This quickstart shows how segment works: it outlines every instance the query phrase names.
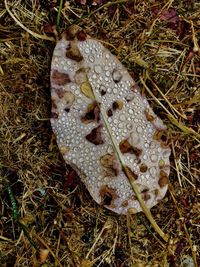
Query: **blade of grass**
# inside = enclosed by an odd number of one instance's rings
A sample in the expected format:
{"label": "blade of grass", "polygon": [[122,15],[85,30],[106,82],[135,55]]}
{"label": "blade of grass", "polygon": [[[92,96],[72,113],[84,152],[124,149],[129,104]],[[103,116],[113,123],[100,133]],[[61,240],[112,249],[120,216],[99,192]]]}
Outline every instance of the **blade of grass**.
{"label": "blade of grass", "polygon": [[19,212],[15,198],[10,185],[9,183],[6,183],[6,190],[10,199],[12,207],[13,218],[18,224],[22,230],[24,234],[29,241],[32,246],[37,250],[39,249],[39,246],[31,239],[28,228],[23,224],[19,216]]}
{"label": "blade of grass", "polygon": [[58,29],[59,29],[60,21],[61,13],[63,4],[63,0],[60,0],[60,2],[57,16],[56,24]]}

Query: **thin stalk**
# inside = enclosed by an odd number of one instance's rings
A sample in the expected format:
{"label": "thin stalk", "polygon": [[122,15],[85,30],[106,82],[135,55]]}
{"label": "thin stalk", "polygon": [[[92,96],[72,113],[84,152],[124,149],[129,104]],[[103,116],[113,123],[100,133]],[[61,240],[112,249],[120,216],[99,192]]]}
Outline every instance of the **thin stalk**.
{"label": "thin stalk", "polygon": [[[160,236],[164,240],[167,242],[169,238],[169,236],[163,232],[159,226],[158,226],[151,213],[149,208],[147,208],[139,192],[136,184],[134,183],[135,179],[126,166],[123,157],[119,148],[112,136],[112,132],[108,123],[106,119],[106,116],[102,110],[100,106],[99,107],[100,111],[102,115],[103,120],[111,141],[113,145],[113,147],[117,155],[123,170],[128,180],[131,185],[134,192],[139,202],[141,207],[147,218],[155,230]],[[93,89],[93,94],[96,100],[97,100],[94,90]]]}
{"label": "thin stalk", "polygon": [[57,23],[57,28],[59,29],[60,20],[63,3],[63,0],[60,0],[60,2],[57,16],[56,25]]}

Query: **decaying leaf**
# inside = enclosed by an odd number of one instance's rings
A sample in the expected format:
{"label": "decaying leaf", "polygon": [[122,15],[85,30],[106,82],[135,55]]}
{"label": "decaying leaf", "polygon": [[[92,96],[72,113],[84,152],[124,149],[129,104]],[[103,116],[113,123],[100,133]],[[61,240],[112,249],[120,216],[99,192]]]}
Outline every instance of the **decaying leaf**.
{"label": "decaying leaf", "polygon": [[74,167],[96,202],[117,213],[126,214],[130,210],[136,212],[143,210],[136,196],[136,190],[133,191],[131,184],[136,185],[147,208],[153,207],[164,197],[167,190],[168,177],[170,171],[169,164],[170,149],[163,145],[162,134],[165,127],[162,122],[152,110],[146,98],[140,94],[139,89],[127,71],[117,58],[108,51],[100,42],[89,37],[77,26],[68,29],[63,35],[62,39],[58,41],[54,51],[51,68],[51,80],[52,114],[51,122],[53,130],[57,138],[57,142],[65,161]]}

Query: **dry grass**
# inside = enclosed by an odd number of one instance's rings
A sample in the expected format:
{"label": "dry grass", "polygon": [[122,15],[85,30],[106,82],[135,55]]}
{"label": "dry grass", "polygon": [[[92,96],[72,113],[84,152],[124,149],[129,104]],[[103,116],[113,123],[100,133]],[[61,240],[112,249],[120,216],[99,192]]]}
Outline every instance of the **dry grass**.
{"label": "dry grass", "polygon": [[[199,202],[200,168],[200,52],[198,39],[200,38],[200,3],[194,0],[186,1],[114,1],[98,6],[76,4],[72,1],[66,2],[60,13],[60,31],[72,24],[79,24],[90,35],[105,42],[107,47],[123,62],[148,98],[155,111],[164,121],[168,128],[168,139],[172,148],[170,185],[169,190],[164,200],[151,211],[159,226],[171,237],[168,244],[158,238],[143,214],[128,217],[116,215],[95,204],[80,181],[73,190],[66,187],[66,173],[68,169],[60,155],[49,123],[50,103],[49,75],[52,52],[55,45],[56,27],[59,5],[52,5],[55,1],[33,0],[8,2],[9,14],[2,0],[0,6],[0,36],[1,40],[0,47],[0,172],[0,266],[79,266],[83,267],[96,266],[112,266],[116,267],[135,266],[198,266],[200,250],[200,206]],[[174,7],[181,18],[181,23],[173,30],[174,25],[159,17],[162,11]],[[54,25],[52,34],[46,35],[43,31],[48,29],[44,25],[50,22]],[[19,216],[16,212],[15,203],[12,197],[16,198],[16,203],[19,209]],[[160,14],[155,15],[156,7]],[[192,259],[196,261],[196,265],[192,264]]]}

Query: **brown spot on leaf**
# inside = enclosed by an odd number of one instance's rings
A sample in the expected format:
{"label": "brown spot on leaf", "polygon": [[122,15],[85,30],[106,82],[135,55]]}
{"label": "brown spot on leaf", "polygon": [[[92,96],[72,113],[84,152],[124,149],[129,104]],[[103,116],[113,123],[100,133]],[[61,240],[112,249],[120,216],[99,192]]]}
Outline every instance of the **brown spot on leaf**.
{"label": "brown spot on leaf", "polygon": [[142,194],[145,194],[150,190],[146,188],[141,191]]}
{"label": "brown spot on leaf", "polygon": [[168,184],[168,177],[166,173],[162,170],[160,172],[160,177],[158,183],[161,188],[162,188]]}
{"label": "brown spot on leaf", "polygon": [[61,88],[57,89],[56,87],[55,91],[58,96],[60,99],[64,97],[64,93],[65,93],[63,89]]}
{"label": "brown spot on leaf", "polygon": [[70,108],[64,108],[64,110],[67,114],[70,110]]}
{"label": "brown spot on leaf", "polygon": [[51,100],[52,105],[52,109],[57,109],[56,100],[54,99]]}
{"label": "brown spot on leaf", "polygon": [[137,158],[138,157],[141,155],[142,151],[142,150],[133,146],[129,143],[128,139],[124,139],[126,140],[122,140],[119,145],[120,151],[124,154],[126,153],[135,154]]}
{"label": "brown spot on leaf", "polygon": [[169,149],[169,146],[165,140],[165,142],[163,141],[162,140],[160,144],[161,148],[165,149]]}
{"label": "brown spot on leaf", "polygon": [[149,194],[145,193],[146,194],[142,194],[144,195],[142,196],[144,201],[148,201],[151,197]]}
{"label": "brown spot on leaf", "polygon": [[104,139],[103,141],[101,130],[102,126],[100,124],[99,126],[95,128],[87,135],[86,134],[86,139],[90,142],[96,145],[99,145],[104,143]]}
{"label": "brown spot on leaf", "polygon": [[51,114],[51,118],[56,119],[58,118],[58,114],[56,112],[52,112]]}
{"label": "brown spot on leaf", "polygon": [[157,197],[159,195],[159,191],[160,190],[156,189],[154,191],[155,196]]}
{"label": "brown spot on leaf", "polygon": [[140,166],[140,171],[144,173],[145,172],[146,172],[148,168],[146,164],[142,163]]}
{"label": "brown spot on leaf", "polygon": [[106,91],[102,89],[100,92],[101,96],[104,96],[106,93]]}
{"label": "brown spot on leaf", "polygon": [[122,202],[122,207],[127,207],[128,205],[128,200],[126,200]]}
{"label": "brown spot on leaf", "polygon": [[80,27],[77,25],[72,25],[67,29],[65,30],[64,35],[65,39],[70,41],[74,40],[77,35],[77,34],[80,30]]}
{"label": "brown spot on leaf", "polygon": [[102,204],[113,208],[116,206],[113,203],[113,202],[117,197],[116,190],[112,188],[108,187],[110,186],[104,185],[106,186],[102,186],[99,192],[100,196],[102,200]]}
{"label": "brown spot on leaf", "polygon": [[150,113],[149,109],[147,109],[144,111],[147,121],[150,121],[151,122],[155,120],[155,117]]}
{"label": "brown spot on leaf", "polygon": [[104,155],[100,158],[100,162],[103,167],[104,167],[105,175],[106,176],[110,177],[114,177],[118,175],[119,173],[119,165],[114,154],[109,154],[109,153]]}
{"label": "brown spot on leaf", "polygon": [[81,122],[87,124],[94,121],[99,122],[100,118],[100,109],[98,104],[95,100],[93,103],[88,105],[87,110],[84,116],[81,117]]}
{"label": "brown spot on leaf", "polygon": [[165,164],[164,160],[162,159],[160,159],[159,162],[159,168],[163,168]]}
{"label": "brown spot on leaf", "polygon": [[66,109],[70,109],[70,108],[72,105],[75,99],[75,95],[71,92],[69,91],[65,91],[67,92],[64,92],[63,98],[64,98],[66,106]]}
{"label": "brown spot on leaf", "polygon": [[88,69],[86,68],[81,68],[77,70],[75,74],[75,80],[78,85],[82,84],[83,83],[88,81],[88,79],[87,75]]}
{"label": "brown spot on leaf", "polygon": [[71,82],[71,81],[68,74],[59,72],[60,71],[54,70],[56,71],[53,71],[52,75],[52,79],[55,84],[60,85],[58,86],[64,85]]}
{"label": "brown spot on leaf", "polygon": [[83,60],[83,57],[80,51],[75,43],[70,43],[66,50],[66,57],[73,60],[77,62],[79,62]]}
{"label": "brown spot on leaf", "polygon": [[150,199],[152,197],[148,194],[149,190],[148,188],[145,189],[141,191],[141,192],[143,200],[146,201]]}
{"label": "brown spot on leaf", "polygon": [[111,109],[108,109],[107,112],[107,116],[110,117],[114,114],[113,113]]}
{"label": "brown spot on leaf", "polygon": [[133,182],[134,181],[138,179],[138,175],[131,170],[129,166],[125,165],[123,169],[123,171],[129,180]]}
{"label": "brown spot on leaf", "polygon": [[114,101],[112,105],[113,110],[117,110],[117,109],[121,110],[123,107],[123,101],[117,100],[118,101]]}
{"label": "brown spot on leaf", "polygon": [[157,141],[163,140],[161,139],[164,137],[165,131],[163,130],[159,130],[155,131],[155,133],[153,135],[153,139]]}
{"label": "brown spot on leaf", "polygon": [[133,201],[137,200],[136,194],[135,196],[134,194],[130,196],[132,197],[128,198]]}

